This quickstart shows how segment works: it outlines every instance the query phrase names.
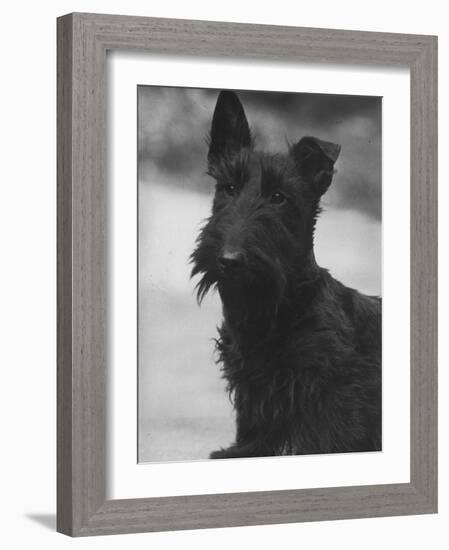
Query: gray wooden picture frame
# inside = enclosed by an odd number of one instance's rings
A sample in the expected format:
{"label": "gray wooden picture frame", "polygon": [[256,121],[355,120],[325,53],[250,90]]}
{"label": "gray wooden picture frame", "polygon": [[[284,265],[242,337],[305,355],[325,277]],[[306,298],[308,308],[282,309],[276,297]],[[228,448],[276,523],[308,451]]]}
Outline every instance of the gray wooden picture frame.
{"label": "gray wooden picture frame", "polygon": [[[437,37],[429,36],[286,27],[75,13],[58,18],[58,361],[57,530],[73,536],[205,528],[430,513],[437,511]],[[106,54],[107,50],[133,50],[139,52],[221,57],[399,66],[409,67],[411,76],[411,406],[411,478],[409,483],[362,486],[117,500],[106,499],[106,382],[108,358],[107,347],[107,224],[106,123]]]}

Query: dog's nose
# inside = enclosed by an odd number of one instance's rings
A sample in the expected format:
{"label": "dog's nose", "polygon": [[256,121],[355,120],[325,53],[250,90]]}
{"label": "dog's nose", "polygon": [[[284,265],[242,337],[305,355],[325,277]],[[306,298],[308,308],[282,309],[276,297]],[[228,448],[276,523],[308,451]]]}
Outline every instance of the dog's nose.
{"label": "dog's nose", "polygon": [[218,259],[219,267],[224,271],[231,271],[235,270],[239,268],[243,265],[244,256],[241,251],[231,250],[224,250],[221,254]]}

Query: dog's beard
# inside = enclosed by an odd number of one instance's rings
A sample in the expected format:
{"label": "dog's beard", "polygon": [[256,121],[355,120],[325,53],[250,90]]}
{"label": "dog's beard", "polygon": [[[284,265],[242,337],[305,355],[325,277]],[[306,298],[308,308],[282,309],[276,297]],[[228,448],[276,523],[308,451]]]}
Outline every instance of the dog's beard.
{"label": "dog's beard", "polygon": [[[218,284],[218,279],[216,275],[211,272],[205,272],[200,279],[196,285],[195,288],[197,299],[198,304],[200,305],[207,294],[210,290],[215,288]],[[193,277],[201,272],[193,268],[191,275]]]}
{"label": "dog's beard", "polygon": [[226,320],[240,329],[251,327],[258,327],[260,331],[266,333],[271,331],[276,323],[279,310],[285,297],[287,282],[284,271],[281,266],[281,260],[277,257],[271,258],[259,250],[254,250],[248,258],[245,267],[231,275],[227,275],[219,270],[215,261],[209,266],[205,260],[210,257],[210,251],[199,246],[192,255],[194,266],[192,270],[192,276],[202,274],[196,286],[197,299],[200,304],[208,292],[216,288],[220,295]]}
{"label": "dog's beard", "polygon": [[190,276],[192,278],[201,275],[195,286],[195,290],[198,304],[200,305],[207,294],[211,289],[215,289],[218,283],[219,277],[219,273],[217,268],[208,262],[209,252],[203,247],[200,246],[191,254],[190,261],[193,265]]}
{"label": "dog's beard", "polygon": [[241,280],[223,278],[218,281],[217,285],[223,305],[225,317],[230,323],[241,329],[258,328],[258,332],[265,333],[272,331],[277,319],[279,308],[282,302],[285,284],[275,273],[266,272],[261,273],[247,272]]}

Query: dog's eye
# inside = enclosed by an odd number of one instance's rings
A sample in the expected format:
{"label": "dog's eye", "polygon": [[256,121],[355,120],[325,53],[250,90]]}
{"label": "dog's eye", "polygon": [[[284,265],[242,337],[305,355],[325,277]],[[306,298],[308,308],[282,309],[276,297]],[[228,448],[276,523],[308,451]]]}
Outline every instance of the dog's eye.
{"label": "dog's eye", "polygon": [[285,202],[286,198],[281,192],[277,191],[272,194],[270,198],[270,202],[274,204],[281,204]]}
{"label": "dog's eye", "polygon": [[237,190],[235,185],[227,185],[223,187],[225,193],[229,196],[233,196],[235,195]]}

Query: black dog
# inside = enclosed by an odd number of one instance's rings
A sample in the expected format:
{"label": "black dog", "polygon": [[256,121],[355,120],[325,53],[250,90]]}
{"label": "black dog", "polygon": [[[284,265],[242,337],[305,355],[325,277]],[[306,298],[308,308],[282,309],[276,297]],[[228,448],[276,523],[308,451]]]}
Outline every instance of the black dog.
{"label": "black dog", "polygon": [[201,232],[191,259],[194,265],[191,275],[202,274],[197,287],[199,303],[212,286],[218,289],[223,305],[223,322],[217,342],[219,357],[236,412],[236,441],[231,447],[213,452],[210,458],[221,458],[381,450],[381,303],[379,298],[366,296],[343,285],[316,264],[313,249],[314,226],[320,210],[320,198],[330,185],[340,146],[311,137],[305,137],[290,148],[287,155],[256,152],[243,108],[235,92],[220,92],[213,117],[208,158],[208,172],[216,182],[216,192],[211,215]]}

